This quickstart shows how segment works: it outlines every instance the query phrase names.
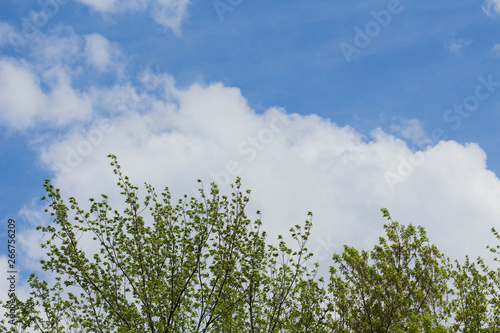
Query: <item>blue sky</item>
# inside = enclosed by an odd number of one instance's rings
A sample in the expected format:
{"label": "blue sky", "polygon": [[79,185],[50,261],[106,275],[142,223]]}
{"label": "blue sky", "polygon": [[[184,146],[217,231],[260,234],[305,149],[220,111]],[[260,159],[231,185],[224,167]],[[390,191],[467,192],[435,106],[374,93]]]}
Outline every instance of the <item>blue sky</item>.
{"label": "blue sky", "polygon": [[[272,235],[286,232],[289,226],[303,221],[308,210],[314,211],[317,231],[312,248],[326,252],[342,243],[370,244],[384,222],[377,210],[386,205],[402,222],[426,225],[436,242],[453,255],[480,254],[500,213],[500,134],[500,39],[495,32],[500,28],[500,0],[452,1],[277,1],[125,0],[45,0],[41,1],[4,1],[0,3],[0,185],[0,219],[19,219],[24,256],[36,260],[36,233],[31,228],[38,223],[49,223],[37,201],[43,193],[43,180],[48,177],[69,196],[78,195],[83,199],[114,190],[106,155],[114,152],[138,184],[145,181],[171,186],[180,193],[191,192],[197,178],[225,183],[226,176],[242,176],[244,184],[255,191],[255,207],[266,207]],[[356,49],[356,57],[345,56],[345,45]],[[34,261],[26,260],[22,267],[28,271]],[[228,167],[229,161],[236,161],[239,167]],[[251,136],[260,141],[252,147]],[[38,25],[33,34],[28,29]]]}

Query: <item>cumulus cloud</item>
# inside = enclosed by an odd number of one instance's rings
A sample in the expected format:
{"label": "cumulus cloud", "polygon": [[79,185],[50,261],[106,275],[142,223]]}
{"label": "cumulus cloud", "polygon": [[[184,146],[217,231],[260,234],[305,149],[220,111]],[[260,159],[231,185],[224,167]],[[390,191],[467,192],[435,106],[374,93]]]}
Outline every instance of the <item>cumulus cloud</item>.
{"label": "cumulus cloud", "polygon": [[[159,190],[168,185],[175,195],[194,194],[199,177],[207,184],[215,180],[225,191],[237,175],[242,177],[244,186],[253,190],[249,214],[261,209],[264,224],[272,240],[279,234],[286,234],[291,226],[302,223],[310,210],[314,213],[314,227],[309,248],[325,266],[333,251],[341,251],[344,244],[370,248],[382,233],[383,219],[379,211],[381,207],[387,207],[396,219],[405,224],[412,223],[425,226],[432,241],[449,256],[459,259],[466,254],[487,256],[484,245],[495,242],[489,231],[500,219],[500,179],[486,167],[486,153],[477,145],[443,141],[419,151],[412,149],[407,142],[419,145],[427,137],[419,120],[397,120],[391,128],[395,135],[376,128],[366,137],[349,126],[339,126],[331,120],[314,115],[289,114],[284,108],[271,107],[261,114],[253,110],[238,88],[225,86],[221,83],[196,84],[184,89],[176,87],[174,78],[165,73],[143,72],[138,86],[126,81],[106,87],[92,87],[83,92],[72,86],[72,72],[66,67],[71,57],[65,57],[63,50],[79,53],[93,37],[105,49],[111,44],[98,35],[86,39],[69,37],[51,49],[41,50],[40,54],[47,53],[37,64],[6,58],[0,59],[0,121],[15,129],[24,129],[41,125],[64,126],[63,132],[38,147],[40,160],[52,172],[54,185],[61,188],[63,196],[75,196],[83,206],[89,197],[99,197],[101,193],[108,193],[113,207],[122,203],[106,155],[116,153],[125,172],[135,184],[150,182]],[[39,251],[30,246],[39,239],[35,231],[25,233],[26,262],[39,258]],[[41,60],[52,56],[58,59],[53,67]],[[106,65],[105,57],[96,52],[96,64]],[[29,220],[38,220],[38,215],[25,214]],[[85,53],[87,63],[94,58]]]}
{"label": "cumulus cloud", "polygon": [[[92,103],[86,94],[77,91],[73,89],[69,78],[64,70],[56,67],[44,73],[44,78],[35,72],[32,66],[24,61],[20,61],[8,58],[0,59],[0,122],[15,130],[22,130],[32,127],[38,122],[53,127],[63,126],[73,121],[87,119],[92,113]],[[49,87],[49,91],[45,92],[41,85],[42,81]]]}
{"label": "cumulus cloud", "polygon": [[94,10],[103,13],[114,13],[126,11],[141,11],[148,10],[155,21],[159,24],[166,28],[172,29],[175,33],[179,34],[182,23],[187,17],[187,8],[190,2],[189,0],[128,0],[124,1],[112,0],[77,0],[81,3],[90,7]]}
{"label": "cumulus cloud", "polygon": [[[484,248],[490,238],[490,229],[500,219],[500,181],[486,166],[486,154],[475,144],[462,145],[452,141],[441,142],[423,152],[413,151],[406,142],[377,128],[367,138],[348,126],[341,127],[319,116],[291,114],[280,108],[271,108],[260,115],[250,108],[239,89],[216,83],[208,85],[196,84],[187,89],[171,91],[170,99],[149,96],[148,110],[119,112],[113,115],[105,126],[98,122],[92,124],[85,130],[74,131],[65,138],[46,146],[41,154],[42,161],[55,172],[53,181],[64,193],[77,196],[82,203],[89,197],[96,197],[103,193],[110,193],[115,204],[119,203],[114,180],[106,155],[112,152],[118,156],[125,172],[137,184],[148,181],[160,189],[167,185],[178,195],[195,193],[196,179],[201,178],[207,183],[216,181],[227,190],[227,184],[237,176],[241,176],[245,186],[253,190],[250,212],[261,209],[264,223],[272,238],[279,234],[286,234],[290,226],[302,223],[308,211],[315,212],[311,249],[330,258],[332,249],[325,244],[369,246],[376,242],[385,222],[378,211],[382,207],[389,208],[395,218],[403,222],[426,226],[433,242],[450,256],[459,258],[467,254],[474,256],[487,254]],[[421,128],[416,121],[410,121],[399,130],[411,139],[421,139]],[[392,172],[402,178],[395,183],[388,183],[387,172]]]}
{"label": "cumulus cloud", "polygon": [[[89,197],[99,197],[102,192],[110,195],[110,204],[115,207],[122,205],[116,181],[106,155],[112,153],[117,155],[124,171],[137,186],[145,181],[160,189],[169,186],[175,196],[195,195],[196,179],[201,178],[207,186],[212,181],[217,181],[224,191],[229,191],[228,183],[241,176],[245,187],[252,189],[252,200],[248,210],[250,216],[259,208],[271,242],[279,234],[286,234],[291,226],[303,223],[309,210],[314,213],[314,227],[309,248],[324,267],[328,265],[333,251],[341,251],[343,243],[366,248],[372,246],[382,234],[384,221],[379,211],[381,207],[388,207],[394,218],[405,224],[412,223],[426,227],[431,241],[452,258],[461,258],[466,254],[488,256],[484,246],[495,242],[489,231],[500,219],[500,180],[486,167],[486,153],[476,144],[461,145],[453,141],[443,141],[423,151],[413,151],[401,137],[410,140],[419,140],[423,137],[421,124],[415,120],[400,121],[392,128],[397,130],[398,137],[375,128],[367,138],[349,126],[339,126],[330,120],[314,115],[289,114],[285,109],[272,107],[260,114],[250,107],[239,89],[218,83],[193,85],[185,89],[177,89],[172,77],[165,74],[157,75],[145,72],[142,79],[152,84],[142,88],[129,83],[90,94],[92,103],[104,106],[120,95],[128,108],[118,108],[113,112],[72,125],[63,137],[54,138],[39,148],[40,159],[53,173],[52,182],[61,189],[63,196],[75,196],[84,208]],[[38,89],[37,78],[31,73],[28,65],[19,63],[1,63],[17,73],[25,87],[30,87],[30,95],[45,100],[50,99]],[[36,262],[40,252],[30,245],[40,240],[35,231],[24,232],[26,262]],[[23,213],[30,220],[42,221],[35,207],[28,207]],[[389,182],[386,176],[389,171],[401,178],[395,183]],[[134,109],[139,103],[144,107]]]}
{"label": "cumulus cloud", "polygon": [[39,87],[39,79],[33,72],[26,63],[12,60],[0,60],[0,116],[3,122],[7,122],[15,129],[23,128],[32,125],[35,117],[39,112],[39,106],[46,103],[46,97]]}

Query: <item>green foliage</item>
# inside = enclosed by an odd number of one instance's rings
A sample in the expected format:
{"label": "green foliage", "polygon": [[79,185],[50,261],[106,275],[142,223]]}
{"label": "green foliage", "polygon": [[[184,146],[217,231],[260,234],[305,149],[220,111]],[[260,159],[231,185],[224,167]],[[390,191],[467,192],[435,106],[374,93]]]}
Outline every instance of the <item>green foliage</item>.
{"label": "green foliage", "polygon": [[[454,265],[430,243],[424,228],[401,225],[392,219],[386,208],[381,210],[390,223],[384,225],[385,235],[370,252],[345,246],[342,253],[333,254],[329,278],[317,277],[318,263],[311,270],[304,264],[313,257],[306,247],[312,228],[312,213],[302,226],[297,225],[290,229],[291,236],[298,243],[291,249],[280,235],[276,246],[267,245],[260,218],[252,222],[245,214],[250,192],[241,190],[241,181],[237,179],[229,196],[222,195],[215,183],[206,192],[201,184],[198,198],[186,196],[175,202],[167,187],[159,196],[151,185],[145,184],[146,196],[139,199],[139,191],[122,172],[115,156],[110,155],[126,207],[122,212],[112,208],[106,195],[99,200],[90,199],[90,209],[83,210],[74,198],[64,201],[59,191],[47,179],[44,185],[52,223],[37,228],[49,237],[41,246],[47,252],[47,259],[41,261],[42,269],[55,277],[52,284],[32,274],[28,281],[31,291],[27,300],[13,299],[17,308],[14,326],[0,321],[0,331],[5,332],[234,332],[374,332],[500,332],[500,270],[490,270],[480,258],[472,264],[467,256],[463,265],[457,261]],[[495,254],[500,250],[498,246],[490,248]],[[494,234],[500,241],[500,235],[493,229]]]}
{"label": "green foliage", "polygon": [[489,325],[490,319],[489,313],[490,311],[489,302],[491,294],[491,283],[488,277],[488,270],[481,259],[478,259],[479,269],[466,257],[465,263],[462,265],[456,261],[456,269],[452,271],[453,284],[454,288],[452,292],[455,296],[448,306],[450,313],[455,313],[454,317],[455,321],[452,326],[453,331],[466,332],[466,333],[477,332],[497,332]]}
{"label": "green foliage", "polygon": [[422,227],[404,226],[392,220],[387,210],[382,210],[391,223],[384,226],[388,238],[380,238],[379,243],[371,252],[361,251],[345,245],[343,254],[333,254],[333,260],[336,265],[331,267],[329,290],[332,295],[339,316],[338,332],[445,332],[443,323],[445,319],[443,309],[448,291],[446,283],[448,278],[446,261],[435,246],[429,244],[425,231]]}
{"label": "green foliage", "polygon": [[[137,189],[121,171],[115,156],[110,156],[127,207],[122,214],[110,206],[106,195],[99,201],[92,199],[89,211],[84,211],[72,197],[67,205],[56,188],[47,180],[45,186],[49,208],[53,221],[50,225],[37,228],[51,237],[41,246],[47,251],[48,259],[41,262],[43,270],[58,274],[57,283],[52,287],[33,275],[30,279],[31,297],[24,302],[18,301],[17,321],[19,326],[45,332],[62,332],[76,327],[86,332],[260,332],[317,332],[326,311],[314,305],[325,293],[314,279],[315,271],[309,271],[304,264],[311,256],[305,247],[312,224],[307,220],[304,227],[296,226],[290,230],[298,245],[295,251],[288,247],[282,239],[277,247],[265,245],[265,233],[261,231],[261,220],[251,222],[244,213],[250,191],[242,192],[239,178],[234,186],[231,198],[221,195],[217,186],[213,184],[208,195],[201,187],[199,199],[185,197],[174,204],[167,187],[159,198],[152,186],[146,184],[147,194],[141,204]],[[84,249],[97,249],[93,255]],[[142,214],[148,208],[150,217]]]}

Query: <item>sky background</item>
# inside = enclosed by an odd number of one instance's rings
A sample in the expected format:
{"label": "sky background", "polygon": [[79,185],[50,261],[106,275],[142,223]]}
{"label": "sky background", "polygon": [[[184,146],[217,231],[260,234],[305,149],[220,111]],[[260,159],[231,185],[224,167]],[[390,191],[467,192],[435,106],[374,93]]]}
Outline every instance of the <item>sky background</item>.
{"label": "sky background", "polygon": [[[450,258],[488,256],[485,246],[496,242],[489,230],[500,222],[500,73],[500,0],[424,1],[373,1],[153,0],[32,0],[0,2],[0,213],[2,245],[6,240],[8,218],[17,220],[17,268],[20,272],[19,293],[26,293],[22,280],[39,269],[41,235],[33,227],[50,222],[40,202],[44,179],[49,178],[65,197],[75,196],[84,206],[88,199],[107,192],[116,206],[122,205],[107,154],[114,153],[135,184],[152,183],[158,190],[168,185],[174,196],[194,195],[198,180],[218,182],[225,192],[236,176],[242,176],[243,186],[253,191],[249,214],[260,208],[270,241],[306,219],[308,210],[315,213],[310,248],[318,262],[328,265],[332,252],[341,251],[344,244],[370,248],[383,232],[382,206],[388,208],[397,221],[425,226],[431,241]],[[6,246],[1,248],[0,266],[7,270]]]}

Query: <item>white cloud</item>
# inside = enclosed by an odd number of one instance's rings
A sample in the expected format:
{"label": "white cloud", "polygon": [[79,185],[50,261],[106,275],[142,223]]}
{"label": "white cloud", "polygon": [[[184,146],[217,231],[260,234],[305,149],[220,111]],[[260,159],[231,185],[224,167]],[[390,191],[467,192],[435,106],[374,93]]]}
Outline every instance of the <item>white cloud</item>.
{"label": "white cloud", "polygon": [[0,47],[2,47],[7,44],[10,43],[10,38],[15,32],[13,28],[8,24],[3,22],[0,22]]}
{"label": "white cloud", "polygon": [[121,53],[117,45],[113,45],[109,40],[97,33],[95,33],[85,36],[85,45],[84,49],[87,60],[90,64],[100,71],[106,71],[115,68],[120,67],[120,63]]}
{"label": "white cloud", "polygon": [[48,95],[49,101],[45,111],[47,115],[40,118],[58,126],[63,126],[73,121],[80,120],[85,120],[90,118],[92,114],[92,102],[87,94],[78,91],[72,88],[70,79],[63,69],[59,68],[55,68],[45,74],[54,82],[52,89]]}
{"label": "white cloud", "polygon": [[0,118],[2,122],[7,122],[15,129],[19,129],[31,126],[40,110],[40,105],[46,104],[46,97],[39,87],[39,79],[33,72],[26,63],[7,59],[8,60],[0,60]]}
{"label": "white cloud", "polygon": [[498,57],[496,58],[500,57],[500,44],[497,44],[493,46],[490,52],[493,56]]}
{"label": "white cloud", "polygon": [[[59,67],[55,67],[39,76],[34,70],[32,66],[23,61],[5,58],[0,61],[0,122],[15,130],[23,130],[40,123],[50,127],[64,126],[75,120],[81,120],[89,118],[92,112],[92,103],[87,95],[72,89],[70,79],[65,71]],[[42,82],[50,88],[47,92],[41,87]]]}
{"label": "white cloud", "polygon": [[100,72],[114,72],[119,78],[123,73],[123,69],[125,60],[119,47],[116,43],[111,42],[100,34],[94,33],[82,37],[71,31],[61,28],[54,31],[48,35],[43,34],[39,36],[33,45],[33,58],[38,67],[40,72],[45,71],[56,65],[62,67],[73,76],[77,76],[81,74],[82,68],[87,66]]}
{"label": "white cloud", "polygon": [[[22,44],[25,50],[26,58],[32,62],[37,72],[42,72],[56,66],[62,67],[73,76],[79,75],[82,71],[82,67],[89,66],[101,71],[114,71],[118,77],[122,75],[126,60],[117,44],[111,42],[100,34],[94,33],[84,36],[77,35],[72,29],[64,26],[58,26],[47,33],[39,33],[36,38],[27,40],[20,31],[5,23],[0,22],[0,47],[10,44]],[[22,47],[19,45],[12,45],[15,47]]]}
{"label": "white cloud", "polygon": [[[250,211],[261,210],[266,228],[274,238],[278,233],[286,234],[290,226],[302,223],[308,210],[315,213],[311,250],[320,248],[324,238],[339,244],[350,244],[358,246],[371,246],[382,232],[383,221],[379,209],[386,206],[400,222],[422,225],[428,228],[430,239],[450,257],[486,255],[485,245],[492,241],[489,230],[500,219],[500,181],[486,166],[486,155],[476,144],[462,145],[452,141],[442,142],[428,149],[425,160],[392,191],[385,177],[387,171],[397,172],[401,156],[417,156],[405,142],[377,128],[368,140],[348,126],[340,127],[330,121],[314,115],[287,114],[284,110],[272,108],[260,115],[251,109],[239,90],[217,83],[206,86],[194,85],[187,89],[172,91],[168,100],[149,97],[147,110],[117,113],[108,132],[100,129],[98,122],[91,125],[89,130],[70,133],[65,139],[46,146],[41,156],[43,162],[55,171],[54,183],[68,195],[75,195],[83,203],[89,197],[96,197],[103,193],[116,194],[114,178],[106,154],[115,153],[125,171],[137,185],[147,180],[160,189],[167,185],[176,194],[193,194],[197,178],[203,178],[206,183],[215,180],[222,184],[236,175],[241,175],[245,186],[253,190]],[[418,123],[409,121],[409,126],[400,130],[410,138],[421,138]],[[115,205],[120,201],[119,196],[110,195]]]}
{"label": "white cloud", "polygon": [[114,13],[128,11],[143,11],[147,8],[151,15],[156,22],[166,28],[172,29],[175,33],[179,34],[182,23],[187,17],[187,8],[191,0],[127,0],[123,1],[113,0],[77,0],[81,3],[87,5],[96,11],[103,13]]}
{"label": "white cloud", "polygon": [[110,13],[131,10],[137,10],[144,9],[149,0],[77,0],[81,3],[87,5],[96,11],[106,13]]}
{"label": "white cloud", "polygon": [[465,41],[461,39],[457,40],[453,40],[448,43],[445,43],[444,45],[448,50],[449,52],[454,54],[458,57],[460,57],[462,51],[465,47],[466,46],[472,43],[472,41]]}
{"label": "white cloud", "polygon": [[[0,58],[0,124],[10,127],[10,130],[24,130],[37,124],[41,124],[47,127],[63,127],[77,120],[91,120],[93,111],[93,102],[90,94],[98,88],[88,87],[89,93],[77,89],[73,82],[77,80],[90,69],[114,73],[118,79],[122,78],[126,62],[118,46],[97,33],[82,37],[74,33],[71,29],[60,27],[47,34],[41,34],[29,44],[27,60],[18,60],[7,57]],[[20,33],[7,25],[0,25],[0,30],[10,31],[15,35]]]}
{"label": "white cloud", "polygon": [[105,38],[98,34],[94,33],[85,37],[86,43],[85,48],[85,52],[88,58],[90,63],[92,64],[101,71],[103,71],[109,66],[111,58],[110,51],[110,45],[109,41]]}
{"label": "white cloud", "polygon": [[[35,38],[28,38],[19,30],[7,24],[0,22],[0,32],[2,32],[5,44],[9,44],[15,49],[24,50],[21,52],[25,55],[26,59],[30,59],[37,71],[40,72],[48,68],[56,66],[66,66],[68,69],[82,60],[82,56],[83,38],[73,32],[70,28],[59,26],[53,29],[48,33],[38,33]],[[1,42],[0,40],[0,46],[3,46]]]}
{"label": "white cloud", "polygon": [[401,119],[395,123],[391,124],[391,130],[403,138],[408,140],[412,143],[416,145],[421,145],[429,141],[429,138],[422,126],[421,122],[417,119]]}
{"label": "white cloud", "polygon": [[482,8],[485,13],[489,16],[493,16],[495,14],[499,14],[500,12],[500,0],[486,0]]}
{"label": "white cloud", "polygon": [[49,68],[55,65],[64,66],[72,65],[78,62],[82,57],[82,48],[83,42],[81,38],[72,32],[68,32],[66,36],[62,36],[60,31],[55,34],[45,35],[40,35],[34,42],[33,49],[37,51],[32,53],[36,60],[36,63],[41,65],[44,68]]}
{"label": "white cloud", "polygon": [[[382,232],[383,220],[379,211],[381,207],[389,208],[394,218],[405,224],[412,223],[425,226],[432,241],[448,255],[454,257],[487,255],[484,246],[494,241],[489,231],[500,219],[500,180],[486,167],[486,154],[476,144],[462,145],[449,140],[427,148],[423,160],[413,166],[401,182],[389,184],[386,178],[387,171],[399,174],[404,160],[418,160],[419,154],[408,147],[407,142],[376,128],[367,139],[350,126],[340,127],[331,121],[315,115],[288,114],[284,109],[272,108],[261,114],[255,112],[249,105],[239,89],[218,83],[207,85],[195,84],[186,89],[177,89],[171,75],[146,72],[140,76],[142,86],[134,86],[129,81],[110,87],[92,87],[83,93],[72,86],[73,74],[68,65],[73,60],[64,54],[79,54],[84,48],[84,39],[70,34],[65,40],[55,40],[52,48],[42,48],[36,64],[5,58],[0,60],[0,121],[16,129],[26,129],[36,125],[65,126],[65,134],[40,146],[40,160],[54,172],[53,182],[68,196],[75,196],[84,206],[89,197],[97,197],[102,193],[109,193],[112,206],[121,203],[106,154],[114,153],[134,183],[151,182],[158,190],[168,185],[175,195],[192,194],[197,186],[196,179],[203,178],[206,184],[214,180],[223,185],[237,176],[242,176],[244,186],[253,190],[249,213],[259,209],[263,212],[263,222],[272,240],[278,233],[286,234],[291,226],[302,223],[308,211],[314,211],[314,226],[310,249],[321,254],[325,261],[331,257],[331,248],[325,249],[324,243],[371,246]],[[399,120],[391,128],[398,136],[418,144],[427,138],[419,120]],[[101,49],[114,45],[98,35],[92,35]],[[105,56],[96,56],[96,64],[104,67],[109,63]],[[38,258],[39,251],[25,245],[32,258]],[[29,234],[24,240],[26,244],[37,241],[36,235]],[[57,60],[52,66],[47,62],[50,57]],[[96,110],[106,110],[105,114],[98,114]]]}
{"label": "white cloud", "polygon": [[157,23],[165,27],[172,29],[175,33],[179,34],[182,22],[187,18],[187,8],[191,0],[157,0],[153,3],[151,14]]}

